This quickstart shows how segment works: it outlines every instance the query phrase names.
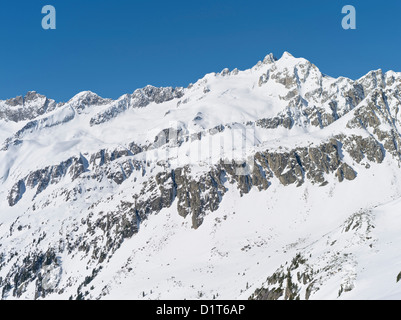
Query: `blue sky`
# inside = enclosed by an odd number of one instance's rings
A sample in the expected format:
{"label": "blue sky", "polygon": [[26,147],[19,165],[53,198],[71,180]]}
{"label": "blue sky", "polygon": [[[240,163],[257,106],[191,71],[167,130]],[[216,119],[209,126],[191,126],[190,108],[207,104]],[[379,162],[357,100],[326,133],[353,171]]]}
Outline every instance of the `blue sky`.
{"label": "blue sky", "polygon": [[[401,14],[401,0],[378,1],[322,0],[287,1],[253,0],[154,1],[118,0],[46,0],[2,0],[0,6],[0,100],[23,94],[32,89],[60,101],[66,101],[80,91],[91,90],[105,97],[115,98],[149,84],[157,86],[186,86],[210,72],[220,72],[224,67],[244,69],[251,67],[271,51],[279,58],[284,51],[306,58],[317,65],[323,73],[334,76],[360,77],[372,69],[377,69],[401,71],[401,26],[399,22]],[[57,9],[57,29],[44,31],[41,27],[42,7],[49,4]],[[349,4],[354,5],[357,11],[357,30],[342,30],[342,7]]]}

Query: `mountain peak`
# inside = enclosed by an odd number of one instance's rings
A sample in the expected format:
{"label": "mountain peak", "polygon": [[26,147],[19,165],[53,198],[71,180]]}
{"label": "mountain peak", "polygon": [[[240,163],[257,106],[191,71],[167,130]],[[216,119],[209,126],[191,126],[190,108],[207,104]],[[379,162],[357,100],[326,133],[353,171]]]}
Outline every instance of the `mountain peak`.
{"label": "mountain peak", "polygon": [[270,53],[267,55],[266,56],[263,61],[263,63],[268,64],[273,63],[278,60],[277,59],[273,54],[274,53]]}
{"label": "mountain peak", "polygon": [[38,98],[46,98],[46,97],[42,95],[37,93],[36,91],[28,91],[24,98],[24,102],[32,101],[37,99]]}
{"label": "mountain peak", "polygon": [[290,53],[288,51],[284,51],[284,52],[281,58],[294,58],[294,56]]}
{"label": "mountain peak", "polygon": [[44,96],[39,94],[35,91],[28,91],[25,96],[18,96],[14,98],[9,99],[5,101],[5,104],[11,107],[22,107],[28,102],[34,101],[38,99],[38,98],[42,99],[47,97]]}
{"label": "mountain peak", "polygon": [[82,91],[74,96],[71,100],[81,100],[89,98],[101,98],[97,94],[91,91]]}

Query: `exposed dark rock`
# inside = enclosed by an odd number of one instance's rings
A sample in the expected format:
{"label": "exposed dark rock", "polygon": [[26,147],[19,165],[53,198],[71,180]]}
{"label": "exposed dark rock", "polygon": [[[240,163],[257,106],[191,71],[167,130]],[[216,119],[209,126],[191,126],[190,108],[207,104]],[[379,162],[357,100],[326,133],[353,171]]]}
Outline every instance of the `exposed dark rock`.
{"label": "exposed dark rock", "polygon": [[[307,288],[305,298],[307,301],[314,290],[313,286],[314,282],[314,276],[316,272],[307,264],[307,260],[303,258],[301,254],[297,254],[287,268],[281,267],[272,275],[267,278],[262,288],[256,289],[254,293],[249,298],[249,300],[277,300],[281,299],[286,300],[298,300],[302,298],[300,296],[301,286],[308,285],[308,290]],[[299,272],[300,266],[302,266],[304,271]]]}

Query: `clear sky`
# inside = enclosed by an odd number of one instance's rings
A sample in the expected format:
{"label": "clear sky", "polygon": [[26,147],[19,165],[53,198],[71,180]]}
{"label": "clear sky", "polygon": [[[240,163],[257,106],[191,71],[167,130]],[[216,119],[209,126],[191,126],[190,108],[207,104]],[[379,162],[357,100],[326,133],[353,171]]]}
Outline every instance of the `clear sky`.
{"label": "clear sky", "polygon": [[[149,84],[157,86],[186,86],[210,72],[220,72],[224,67],[244,69],[251,67],[271,51],[279,58],[285,50],[296,56],[306,58],[318,66],[323,73],[334,76],[360,77],[372,69],[377,69],[401,71],[401,1],[345,0],[205,0],[201,1],[185,0],[156,1],[148,0],[2,0],[0,6],[0,99],[7,99],[33,90],[60,101],[66,101],[80,91],[91,90],[104,97],[115,98]],[[353,4],[357,12],[357,30],[346,30],[341,28],[342,6]],[[49,4],[57,9],[57,30],[45,30],[41,28],[42,7]]]}

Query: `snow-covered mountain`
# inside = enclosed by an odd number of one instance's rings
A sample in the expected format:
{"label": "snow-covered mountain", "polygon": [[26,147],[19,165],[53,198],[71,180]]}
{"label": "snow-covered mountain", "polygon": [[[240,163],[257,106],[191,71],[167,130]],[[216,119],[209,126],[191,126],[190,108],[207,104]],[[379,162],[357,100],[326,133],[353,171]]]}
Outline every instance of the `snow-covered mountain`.
{"label": "snow-covered mountain", "polygon": [[401,236],[401,115],[401,73],[373,71],[360,79],[334,78],[322,74],[316,66],[303,58],[295,58],[286,52],[279,60],[271,54],[250,69],[242,71],[225,69],[219,73],[212,73],[185,88],[159,88],[148,86],[114,100],[102,98],[91,92],[81,92],[66,103],[58,103],[35,92],[0,103],[0,296],[4,299],[369,299],[401,298],[401,251],[397,251]]}

